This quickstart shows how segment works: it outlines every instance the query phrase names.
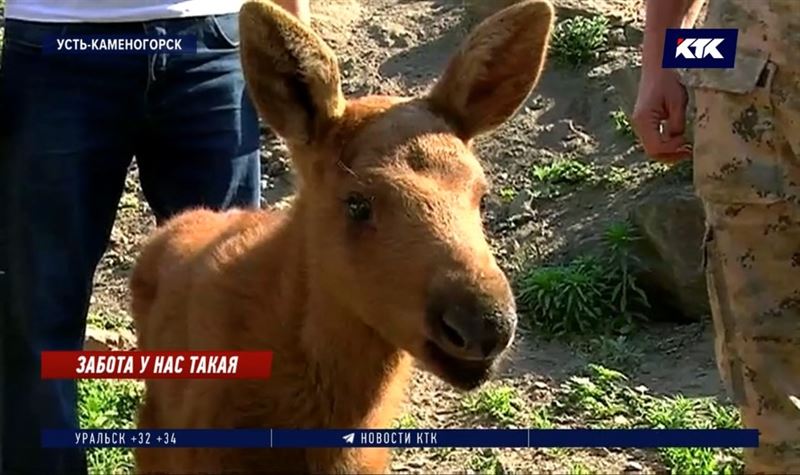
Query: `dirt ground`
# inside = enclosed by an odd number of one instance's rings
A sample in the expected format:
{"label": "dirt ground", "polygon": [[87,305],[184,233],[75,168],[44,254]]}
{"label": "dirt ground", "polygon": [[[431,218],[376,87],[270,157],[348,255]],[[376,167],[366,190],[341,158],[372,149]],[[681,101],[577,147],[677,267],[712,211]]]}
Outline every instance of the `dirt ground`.
{"label": "dirt ground", "polygon": [[[515,119],[480,143],[479,150],[497,190],[510,186],[516,190],[533,188],[527,169],[557,155],[576,154],[601,168],[619,166],[633,171],[630,186],[614,191],[587,187],[553,200],[536,203],[527,222],[510,225],[501,219],[487,224],[504,266],[514,273],[524,261],[529,266],[554,260],[589,242],[606,223],[625,215],[639,186],[654,177],[648,174],[644,158],[631,139],[620,137],[608,115],[621,107],[620,93],[609,80],[615,71],[629,68],[638,62],[637,46],[624,38],[594,67],[578,70],[561,69],[549,64],[537,89]],[[461,0],[321,0],[313,3],[315,26],[340,56],[346,94],[385,93],[417,94],[429,87],[466,32]],[[644,384],[655,394],[698,396],[714,396],[722,393],[714,364],[710,325],[707,321],[685,325],[666,323],[653,324],[631,338],[644,355],[628,374],[634,384]],[[90,319],[120,331],[129,344],[126,281],[143,238],[155,225],[138,188],[134,166],[128,182],[109,247],[97,275]],[[592,359],[569,344],[545,341],[523,329],[516,343],[514,354],[507,363],[501,382],[519,389],[528,404],[534,405],[548,399],[552,390]],[[500,450],[497,455],[506,472],[565,472],[578,461],[598,472],[621,472],[635,462],[645,471],[660,471],[657,463],[638,451],[575,450],[568,457],[543,450]],[[470,427],[476,423],[459,409],[462,396],[431,376],[418,371],[410,390],[407,410],[422,428]],[[403,450],[395,453],[392,470],[401,473],[452,473],[468,471],[466,460],[480,451]],[[641,0],[574,0],[558,2],[560,15],[604,12],[618,25],[641,26]],[[284,149],[272,142],[265,141],[263,186],[268,204],[277,202],[290,191],[291,180]]]}

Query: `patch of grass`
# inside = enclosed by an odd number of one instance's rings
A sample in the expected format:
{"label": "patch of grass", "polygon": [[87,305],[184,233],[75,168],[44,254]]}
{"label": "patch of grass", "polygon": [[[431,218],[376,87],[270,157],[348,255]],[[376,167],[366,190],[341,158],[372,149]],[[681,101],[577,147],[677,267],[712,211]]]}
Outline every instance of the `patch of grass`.
{"label": "patch of grass", "polygon": [[[670,397],[649,395],[645,387],[631,388],[624,374],[599,365],[589,365],[586,371],[567,380],[559,389],[553,402],[556,417],[565,417],[585,427],[680,429],[738,428],[742,426],[738,412],[733,406],[722,404],[714,398],[688,398],[681,395]],[[669,473],[716,474],[740,473],[742,468],[741,449],[685,448],[662,448],[656,450]]]}
{"label": "patch of grass", "polygon": [[471,473],[490,475],[499,475],[505,473],[503,466],[496,453],[490,449],[486,449],[472,455],[468,462],[468,467]]}
{"label": "patch of grass", "polygon": [[597,176],[593,167],[573,158],[561,158],[547,164],[534,166],[532,173],[533,177],[540,182],[553,185],[571,185],[583,183],[594,180]]}
{"label": "patch of grass", "polygon": [[522,415],[524,403],[515,388],[501,385],[485,387],[476,393],[467,395],[462,402],[464,408],[471,413],[487,417],[494,421],[503,425],[512,425],[519,421]]}
{"label": "patch of grass", "polygon": [[[644,417],[650,427],[668,429],[687,428],[702,429],[725,428],[740,428],[741,424],[738,411],[733,407],[721,405],[711,398],[687,398],[680,395],[671,398],[651,399],[647,407]],[[658,449],[666,466],[672,474],[695,473],[714,474],[739,472],[742,466],[739,451],[730,449],[722,450],[707,448],[668,448]]]}
{"label": "patch of grass", "polygon": [[413,415],[409,414],[404,414],[396,420],[394,424],[394,428],[399,429],[413,429],[419,427],[419,423],[417,419]]}
{"label": "patch of grass", "polygon": [[533,268],[522,271],[518,280],[518,301],[523,311],[542,335],[552,337],[626,333],[632,330],[637,320],[644,318],[643,310],[650,307],[644,292],[639,288],[635,273],[640,264],[630,250],[632,243],[638,239],[632,226],[627,221],[612,225],[605,233],[602,253],[581,256],[566,264]]}
{"label": "patch of grass", "polygon": [[125,316],[124,314],[107,314],[103,312],[93,312],[88,314],[87,319],[87,324],[97,328],[108,330],[113,330],[122,329],[133,330],[133,321]]}
{"label": "patch of grass", "polygon": [[595,473],[590,470],[587,466],[580,462],[576,462],[570,464],[568,468],[568,475],[589,475]]}
{"label": "patch of grass", "polygon": [[550,52],[554,59],[560,64],[575,67],[591,63],[597,59],[603,49],[608,46],[609,22],[605,16],[599,15],[594,17],[586,17],[580,16],[563,20],[556,25],[552,36]]}
{"label": "patch of grass", "polygon": [[529,422],[528,427],[536,429],[550,429],[556,427],[551,419],[551,416],[549,406],[543,405],[541,406],[536,406],[529,412],[528,417]]}
{"label": "patch of grass", "polygon": [[[143,385],[137,382],[129,381],[99,380],[83,380],[78,382],[79,414],[79,423],[81,428],[88,429],[130,429],[135,427],[134,421],[136,410],[143,393]],[[133,455],[131,449],[117,448],[95,448],[87,450],[87,459],[90,473],[107,474],[112,473],[116,474],[133,473]]]}
{"label": "patch of grass", "polygon": [[[574,158],[560,158],[546,164],[536,165],[530,173],[538,185],[534,191],[534,198],[554,198],[559,196],[579,185],[590,185],[603,184],[610,188],[620,188],[635,182],[636,172],[626,167],[612,166],[607,171],[602,171],[597,167],[583,162]],[[513,195],[509,200],[513,199]]]}
{"label": "patch of grass", "polygon": [[598,365],[590,364],[586,374],[573,376],[562,385],[559,391],[561,397],[555,403],[560,414],[578,415],[581,420],[600,427],[621,428],[630,427],[643,402],[640,393],[624,384],[628,379],[623,373]]}
{"label": "patch of grass", "polygon": [[591,360],[611,368],[619,370],[627,370],[636,367],[640,362],[644,356],[642,351],[629,336],[625,335],[610,336],[602,335],[598,337],[590,339],[580,345],[580,350],[588,355]]}
{"label": "patch of grass", "polygon": [[636,177],[635,171],[625,167],[616,166],[612,166],[603,174],[602,178],[603,182],[610,188],[623,188],[631,184],[635,183]]}
{"label": "patch of grass", "polygon": [[506,203],[510,203],[517,196],[517,192],[514,188],[510,187],[503,187],[497,192],[502,201]]}
{"label": "patch of grass", "polygon": [[632,126],[626,113],[622,109],[618,109],[611,112],[610,116],[614,124],[615,129],[621,136],[632,139],[635,138],[635,134],[632,128]]}

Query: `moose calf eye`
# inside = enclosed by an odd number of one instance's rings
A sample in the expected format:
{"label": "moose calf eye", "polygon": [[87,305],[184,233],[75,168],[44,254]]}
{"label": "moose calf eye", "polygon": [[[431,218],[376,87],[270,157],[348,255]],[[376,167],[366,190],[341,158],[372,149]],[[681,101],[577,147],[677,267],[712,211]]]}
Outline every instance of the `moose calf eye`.
{"label": "moose calf eye", "polygon": [[351,219],[356,222],[362,222],[367,221],[371,218],[372,212],[372,204],[369,199],[359,194],[351,194],[346,200],[346,205],[348,214]]}

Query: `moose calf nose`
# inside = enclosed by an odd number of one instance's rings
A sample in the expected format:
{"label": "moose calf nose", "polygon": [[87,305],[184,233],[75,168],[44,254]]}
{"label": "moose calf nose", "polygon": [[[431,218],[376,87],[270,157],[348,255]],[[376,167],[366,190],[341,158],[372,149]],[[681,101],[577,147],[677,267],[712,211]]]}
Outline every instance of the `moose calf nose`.
{"label": "moose calf nose", "polygon": [[446,309],[441,315],[439,323],[440,329],[438,344],[445,351],[455,357],[468,360],[485,360],[494,358],[507,348],[514,334],[516,323],[516,314],[512,312],[503,312],[495,310],[476,312],[462,306],[455,305]]}

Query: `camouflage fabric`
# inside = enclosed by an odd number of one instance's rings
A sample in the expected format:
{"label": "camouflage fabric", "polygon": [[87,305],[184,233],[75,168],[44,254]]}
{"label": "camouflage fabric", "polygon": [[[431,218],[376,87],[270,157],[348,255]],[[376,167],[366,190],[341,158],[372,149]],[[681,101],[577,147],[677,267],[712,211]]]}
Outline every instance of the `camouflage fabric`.
{"label": "camouflage fabric", "polygon": [[739,42],[734,70],[690,70],[681,74],[685,84],[694,89],[696,112],[694,136],[695,188],[705,204],[708,229],[706,242],[707,276],[716,336],[717,361],[721,375],[741,411],[745,427],[760,429],[760,447],[744,453],[747,473],[800,473],[800,0],[711,0],[705,27],[739,28]]}
{"label": "camouflage fabric", "polygon": [[798,0],[708,0],[708,13],[703,28],[735,28],[739,30],[737,50],[761,53],[766,51],[774,63],[784,67],[800,68],[800,17],[800,7]]}
{"label": "camouflage fabric", "polygon": [[754,450],[746,450],[745,459],[747,473],[800,473],[800,352],[800,211],[797,206],[789,203],[759,204],[723,204],[706,202],[709,231],[707,242],[707,276],[716,336],[716,350],[718,367],[732,397],[741,410],[744,427],[760,429],[760,447]]}

